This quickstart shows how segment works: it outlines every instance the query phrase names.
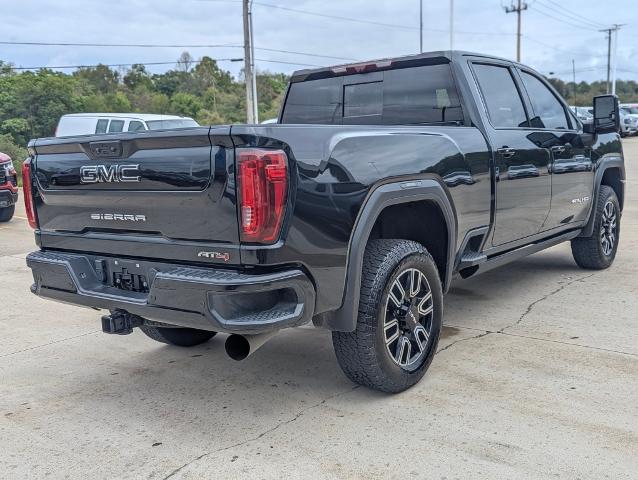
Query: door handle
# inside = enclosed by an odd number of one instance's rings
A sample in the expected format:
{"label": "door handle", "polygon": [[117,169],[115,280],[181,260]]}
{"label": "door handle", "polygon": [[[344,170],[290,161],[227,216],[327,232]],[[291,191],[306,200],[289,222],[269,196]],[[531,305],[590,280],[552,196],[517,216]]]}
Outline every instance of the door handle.
{"label": "door handle", "polygon": [[551,149],[552,152],[557,153],[561,153],[565,152],[566,148],[563,146],[552,146]]}
{"label": "door handle", "polygon": [[498,149],[497,150],[497,154],[498,153],[504,158],[510,158],[514,156],[516,152],[513,148],[503,147]]}

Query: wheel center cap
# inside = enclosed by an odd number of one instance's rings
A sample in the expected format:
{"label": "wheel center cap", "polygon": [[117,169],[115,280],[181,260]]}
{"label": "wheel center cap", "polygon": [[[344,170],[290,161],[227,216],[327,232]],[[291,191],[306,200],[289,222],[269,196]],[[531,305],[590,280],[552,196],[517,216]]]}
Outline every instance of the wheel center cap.
{"label": "wheel center cap", "polygon": [[412,306],[407,312],[405,317],[406,323],[409,329],[412,330],[417,326],[419,322],[418,319],[418,314],[416,306]]}

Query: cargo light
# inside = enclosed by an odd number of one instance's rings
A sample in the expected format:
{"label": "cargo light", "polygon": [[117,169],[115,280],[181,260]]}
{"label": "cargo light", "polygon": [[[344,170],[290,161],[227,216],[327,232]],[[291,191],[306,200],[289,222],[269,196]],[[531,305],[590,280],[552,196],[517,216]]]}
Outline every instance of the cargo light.
{"label": "cargo light", "polygon": [[380,69],[389,67],[392,65],[392,61],[388,60],[383,61],[369,62],[354,64],[343,65],[332,67],[332,72],[336,74],[342,74],[346,73],[350,74],[357,73],[364,73],[374,71]]}
{"label": "cargo light", "polygon": [[238,149],[238,172],[237,176],[239,197],[239,209],[241,240],[247,242],[262,243],[266,244],[273,243],[278,239],[286,207],[288,182],[288,174],[287,155],[281,150],[251,149]]}

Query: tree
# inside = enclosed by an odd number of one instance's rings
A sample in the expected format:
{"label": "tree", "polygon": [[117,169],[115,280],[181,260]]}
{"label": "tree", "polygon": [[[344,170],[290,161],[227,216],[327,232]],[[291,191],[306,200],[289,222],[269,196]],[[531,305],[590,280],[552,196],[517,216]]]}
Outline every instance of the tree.
{"label": "tree", "polygon": [[170,108],[175,114],[196,118],[203,105],[200,100],[193,95],[187,93],[179,92],[174,95],[171,99]]}
{"label": "tree", "polygon": [[134,64],[124,77],[123,80],[124,84],[131,90],[134,91],[140,87],[144,87],[150,89],[152,88],[152,81],[147,71],[145,66],[142,64]]}
{"label": "tree", "polygon": [[93,68],[81,68],[74,72],[73,76],[88,83],[91,86],[98,92],[104,94],[113,93],[117,90],[119,83],[119,73],[104,65],[101,64]]}
{"label": "tree", "polygon": [[180,56],[177,62],[177,69],[182,72],[188,73],[192,66],[195,61],[188,51],[184,51]]}
{"label": "tree", "polygon": [[6,134],[10,135],[15,142],[19,144],[26,144],[29,139],[30,127],[28,123],[25,119],[21,118],[12,118],[4,121],[0,124],[0,134]]}

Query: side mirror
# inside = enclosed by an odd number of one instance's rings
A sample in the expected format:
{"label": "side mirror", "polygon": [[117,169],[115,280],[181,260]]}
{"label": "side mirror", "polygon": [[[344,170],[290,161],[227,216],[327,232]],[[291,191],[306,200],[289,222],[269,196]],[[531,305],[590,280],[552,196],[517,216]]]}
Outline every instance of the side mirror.
{"label": "side mirror", "polygon": [[593,124],[594,133],[603,133],[620,132],[620,116],[618,98],[614,95],[603,95],[594,97],[593,104],[594,113]]}

